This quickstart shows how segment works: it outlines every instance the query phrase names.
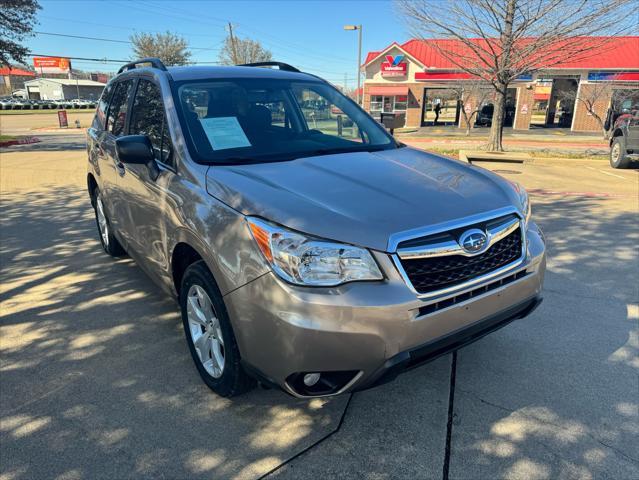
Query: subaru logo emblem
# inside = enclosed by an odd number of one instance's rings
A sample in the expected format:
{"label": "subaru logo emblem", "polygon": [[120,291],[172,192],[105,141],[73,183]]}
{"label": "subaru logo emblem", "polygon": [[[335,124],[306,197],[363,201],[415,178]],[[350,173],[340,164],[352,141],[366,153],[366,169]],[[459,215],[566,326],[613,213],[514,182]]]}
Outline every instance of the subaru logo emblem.
{"label": "subaru logo emblem", "polygon": [[471,229],[466,231],[461,235],[459,239],[459,243],[464,251],[470,254],[477,254],[483,251],[487,244],[487,235],[482,230],[476,229]]}

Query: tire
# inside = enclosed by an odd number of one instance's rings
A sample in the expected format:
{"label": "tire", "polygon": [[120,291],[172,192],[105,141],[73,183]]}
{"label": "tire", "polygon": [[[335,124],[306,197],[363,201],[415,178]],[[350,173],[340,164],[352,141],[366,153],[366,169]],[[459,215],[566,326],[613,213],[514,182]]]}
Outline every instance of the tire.
{"label": "tire", "polygon": [[610,153],[610,165],[614,168],[618,169],[629,168],[631,161],[626,152],[625,138],[622,136],[618,136],[613,138]]}
{"label": "tire", "polygon": [[102,199],[100,190],[96,186],[93,197],[93,203],[99,238],[104,251],[112,257],[119,257],[125,255],[125,250],[114,235],[113,230],[109,221]]}
{"label": "tire", "polygon": [[[247,375],[240,363],[240,355],[228,314],[218,287],[212,275],[203,261],[198,261],[189,266],[185,272],[181,285],[179,298],[184,329],[188,347],[199,374],[206,385],[217,394],[224,397],[233,397],[251,390],[256,384],[255,380]],[[199,355],[203,346],[206,350],[203,356]]]}

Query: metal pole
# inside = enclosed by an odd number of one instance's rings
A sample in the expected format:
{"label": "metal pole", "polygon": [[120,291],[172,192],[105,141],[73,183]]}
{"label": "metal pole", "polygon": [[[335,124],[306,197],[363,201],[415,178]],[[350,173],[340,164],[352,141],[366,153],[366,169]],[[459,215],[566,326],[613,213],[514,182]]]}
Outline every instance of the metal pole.
{"label": "metal pole", "polygon": [[231,22],[228,22],[229,33],[232,50],[233,64],[238,64],[239,62],[237,55],[237,51],[236,47],[235,40],[233,33],[233,27]]}
{"label": "metal pole", "polygon": [[362,39],[362,27],[361,23],[358,27],[358,54],[357,77],[357,103],[360,104],[361,96],[360,88],[361,82],[361,74],[360,70],[361,64]]}
{"label": "metal pole", "polygon": [[78,101],[80,98],[79,85],[78,76],[76,73],[76,82],[77,96]]}

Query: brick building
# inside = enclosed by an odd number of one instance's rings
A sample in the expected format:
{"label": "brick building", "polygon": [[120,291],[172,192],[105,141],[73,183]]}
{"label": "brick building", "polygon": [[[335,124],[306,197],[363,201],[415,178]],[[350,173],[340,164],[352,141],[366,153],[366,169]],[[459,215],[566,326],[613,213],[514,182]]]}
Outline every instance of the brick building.
{"label": "brick building", "polygon": [[[406,127],[438,125],[452,125],[465,126],[461,108],[471,111],[477,108],[481,109],[477,124],[489,120],[492,114],[491,89],[464,97],[466,104],[461,105],[459,91],[473,84],[477,91],[477,81],[440,54],[431,42],[447,42],[445,47],[451,51],[462,51],[464,44],[451,40],[438,40],[426,41],[413,39],[402,44],[394,43],[379,51],[369,52],[362,68],[365,74],[363,90],[363,107],[376,117],[381,112],[391,112],[404,115]],[[583,60],[569,60],[549,69],[522,76],[512,83],[507,95],[505,125],[522,130],[541,127],[562,127],[577,131],[598,131],[599,125],[579,98],[593,100],[595,112],[603,118],[615,98],[626,98],[630,89],[639,94],[639,36],[620,37]],[[639,96],[631,101],[639,102]]]}

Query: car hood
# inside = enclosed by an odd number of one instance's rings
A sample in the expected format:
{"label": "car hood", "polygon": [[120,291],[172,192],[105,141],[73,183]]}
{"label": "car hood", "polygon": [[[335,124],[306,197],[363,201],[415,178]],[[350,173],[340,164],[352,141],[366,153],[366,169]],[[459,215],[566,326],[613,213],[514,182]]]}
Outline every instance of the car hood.
{"label": "car hood", "polygon": [[310,157],[283,162],[230,166],[212,166],[207,171],[207,191],[213,196],[243,214],[257,216],[308,234],[383,251],[389,250],[389,236],[405,231],[449,221],[509,206],[516,206],[517,198],[511,186],[502,178],[484,169],[410,148],[404,148],[374,152],[359,152]]}

